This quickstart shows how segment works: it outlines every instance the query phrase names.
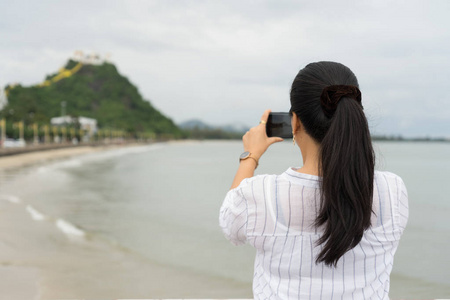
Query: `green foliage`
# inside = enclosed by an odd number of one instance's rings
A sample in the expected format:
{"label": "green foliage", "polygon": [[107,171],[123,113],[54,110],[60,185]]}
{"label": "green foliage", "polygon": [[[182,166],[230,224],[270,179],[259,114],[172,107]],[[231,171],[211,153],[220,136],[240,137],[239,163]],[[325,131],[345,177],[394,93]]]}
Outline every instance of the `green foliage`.
{"label": "green foliage", "polygon": [[[115,66],[109,62],[101,65],[83,65],[79,71],[70,77],[61,80],[45,87],[34,86],[30,87],[17,86],[10,90],[8,97],[8,103],[0,113],[0,117],[5,117],[8,122],[24,121],[26,126],[36,122],[40,124],[49,124],[51,117],[61,116],[61,102],[66,101],[66,114],[76,117],[83,116],[97,119],[99,127],[121,129],[133,135],[144,132],[152,132],[159,136],[169,136],[177,138],[181,137],[185,134],[170,119],[163,115],[148,102],[144,100],[135,86],[125,77],[119,74]],[[69,59],[65,69],[72,69],[77,63]],[[46,76],[52,79],[56,74]]]}

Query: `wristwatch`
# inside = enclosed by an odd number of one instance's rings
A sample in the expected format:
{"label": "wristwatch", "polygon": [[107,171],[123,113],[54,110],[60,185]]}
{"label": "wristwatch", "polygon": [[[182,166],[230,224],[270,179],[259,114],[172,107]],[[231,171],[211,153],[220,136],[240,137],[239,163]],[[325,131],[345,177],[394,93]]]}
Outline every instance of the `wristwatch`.
{"label": "wristwatch", "polygon": [[245,160],[249,158],[253,159],[256,163],[256,165],[255,170],[258,166],[258,161],[255,157],[251,156],[252,154],[250,152],[246,151],[241,154],[239,158],[239,162],[243,160]]}

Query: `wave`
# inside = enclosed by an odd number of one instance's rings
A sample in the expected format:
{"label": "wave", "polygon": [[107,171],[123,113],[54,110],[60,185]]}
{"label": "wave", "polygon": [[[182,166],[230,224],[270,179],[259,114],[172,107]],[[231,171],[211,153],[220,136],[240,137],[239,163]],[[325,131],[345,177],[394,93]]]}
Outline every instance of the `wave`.
{"label": "wave", "polygon": [[[75,225],[61,218],[57,218],[54,223],[58,229],[67,235],[84,237],[86,236],[86,232]],[[33,220],[36,221],[55,220],[39,211],[28,203],[25,207],[25,209]],[[0,195],[0,200],[5,200],[11,203],[18,204],[22,204],[22,200],[18,197],[13,195]]]}
{"label": "wave", "polygon": [[48,217],[38,211],[33,207],[31,205],[27,205],[26,208],[27,212],[30,214],[32,219],[36,221],[42,221],[48,219]]}
{"label": "wave", "polygon": [[65,161],[59,162],[56,164],[58,167],[62,167],[66,168],[71,167],[78,167],[82,165],[82,161],[78,159],[70,159]]}
{"label": "wave", "polygon": [[3,200],[5,200],[11,203],[18,204],[22,203],[22,201],[19,197],[12,195],[0,195],[0,199]]}
{"label": "wave", "polygon": [[56,162],[46,165],[38,167],[37,170],[38,173],[47,173],[53,171],[57,171],[60,169],[72,168],[76,168],[81,166],[86,163],[119,157],[130,154],[135,154],[146,153],[146,152],[159,149],[164,146],[160,144],[151,144],[153,145],[134,146],[116,149],[112,149],[104,151],[90,153],[76,158],[69,158],[65,160]]}
{"label": "wave", "polygon": [[[34,221],[50,221],[54,222],[55,226],[61,231],[65,234],[71,236],[86,237],[86,232],[75,225],[61,218],[57,218],[55,222],[55,219],[50,217],[39,211],[28,203],[25,207],[25,209],[30,216]],[[18,204],[23,204],[22,200],[18,197],[13,195],[0,195],[0,200],[5,200],[11,203]]]}
{"label": "wave", "polygon": [[38,173],[45,173],[51,171],[53,171],[60,168],[74,168],[79,167],[81,166],[83,162],[79,159],[72,159],[56,162],[52,164],[38,167],[37,170]]}
{"label": "wave", "polygon": [[72,236],[84,237],[86,234],[86,232],[69,222],[63,219],[59,218],[55,223],[57,228],[61,231],[67,235]]}
{"label": "wave", "polygon": [[159,149],[165,147],[161,144],[160,143],[156,144],[139,146],[134,146],[116,149],[114,149],[99,153],[93,153],[91,157],[97,159],[106,159],[118,157],[130,154],[136,154],[145,153],[150,151]]}

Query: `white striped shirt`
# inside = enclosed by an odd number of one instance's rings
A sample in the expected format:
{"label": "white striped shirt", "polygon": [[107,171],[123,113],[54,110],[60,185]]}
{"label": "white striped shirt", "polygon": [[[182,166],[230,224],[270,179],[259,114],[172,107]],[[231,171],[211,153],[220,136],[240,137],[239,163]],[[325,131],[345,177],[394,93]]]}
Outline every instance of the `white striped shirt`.
{"label": "white striped shirt", "polygon": [[365,232],[360,243],[341,257],[336,268],[328,267],[322,263],[316,264],[315,260],[322,246],[315,246],[321,235],[322,227],[315,228],[314,223],[319,207],[319,177],[297,172],[294,168],[290,168],[281,175],[260,175],[243,180],[238,187],[228,192],[220,210],[220,225],[226,237],[236,246],[247,242],[257,249],[254,268],[253,291],[254,299],[388,299],[390,277],[395,252],[408,219],[408,200],[406,188],[401,178],[390,172],[375,171],[372,223],[371,228]]}

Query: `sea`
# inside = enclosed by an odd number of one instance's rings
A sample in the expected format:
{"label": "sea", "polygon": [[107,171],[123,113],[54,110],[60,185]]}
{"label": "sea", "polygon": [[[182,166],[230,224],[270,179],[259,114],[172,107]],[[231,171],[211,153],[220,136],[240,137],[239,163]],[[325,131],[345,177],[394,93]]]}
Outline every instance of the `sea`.
{"label": "sea", "polygon": [[[37,267],[43,275],[40,285],[48,285],[44,295],[74,297],[108,297],[112,295],[134,297],[159,297],[172,296],[198,298],[210,297],[221,298],[233,297],[252,298],[251,287],[255,251],[250,245],[235,247],[224,238],[218,223],[219,210],[238,165],[238,157],[243,150],[241,141],[180,141],[121,148],[0,172],[0,213],[10,206],[17,209],[14,226],[9,226],[10,235],[2,241],[13,249],[20,246],[9,263]],[[389,142],[374,142],[377,160],[376,169],[390,171],[402,177],[408,190],[410,217],[396,254],[391,279],[390,297],[394,299],[407,298],[450,298],[450,143],[438,142]],[[273,144],[261,159],[256,174],[280,174],[290,167],[301,167],[302,159],[299,149],[288,142]],[[202,288],[193,289],[196,278],[200,281],[216,280],[208,293]],[[179,280],[171,286],[171,280],[179,271],[192,281]],[[122,272],[119,266],[127,269],[128,274],[137,274],[125,279],[116,274]],[[109,254],[117,269],[102,259]],[[170,274],[158,276],[166,269],[171,270]],[[227,283],[226,288],[220,289],[221,282]],[[234,288],[242,294],[231,293]],[[106,293],[105,284],[110,287]],[[153,269],[157,274],[150,275]]]}

